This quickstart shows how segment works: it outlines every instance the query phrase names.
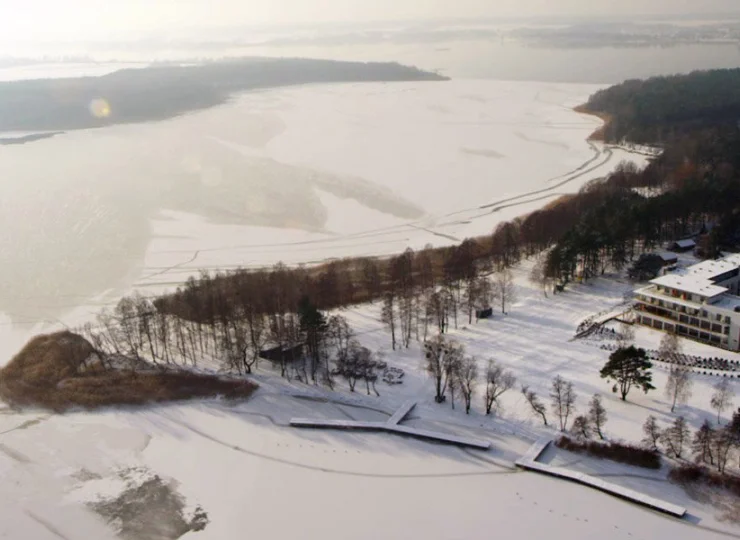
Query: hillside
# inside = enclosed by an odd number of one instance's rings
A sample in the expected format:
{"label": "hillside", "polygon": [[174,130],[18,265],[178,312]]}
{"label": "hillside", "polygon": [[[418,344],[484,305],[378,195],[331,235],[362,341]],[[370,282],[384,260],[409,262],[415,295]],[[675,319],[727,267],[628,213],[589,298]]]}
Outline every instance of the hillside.
{"label": "hillside", "polygon": [[342,62],[325,60],[249,58],[185,66],[158,66],[141,69],[125,69],[100,77],[29,80],[0,83],[0,131],[70,130],[167,119],[191,111],[211,107],[225,102],[235,93],[248,90],[282,86],[316,83],[407,81],[442,81],[445,77],[395,63]]}
{"label": "hillside", "polygon": [[128,405],[220,396],[231,398],[247,398],[257,386],[248,380],[230,380],[189,372],[158,369],[145,361],[126,361],[124,357],[113,358],[100,355],[88,340],[77,334],[66,331],[34,337],[0,372],[0,396],[6,403],[16,407],[33,406],[59,411],[74,407],[94,408],[124,404]]}
{"label": "hillside", "polygon": [[740,117],[740,69],[699,71],[684,75],[651,78],[646,80],[629,80],[623,83],[600,91],[593,95],[581,110],[593,113],[609,119],[603,131],[604,139],[608,142],[628,141],[639,144],[664,144],[692,132],[711,127],[736,125]]}

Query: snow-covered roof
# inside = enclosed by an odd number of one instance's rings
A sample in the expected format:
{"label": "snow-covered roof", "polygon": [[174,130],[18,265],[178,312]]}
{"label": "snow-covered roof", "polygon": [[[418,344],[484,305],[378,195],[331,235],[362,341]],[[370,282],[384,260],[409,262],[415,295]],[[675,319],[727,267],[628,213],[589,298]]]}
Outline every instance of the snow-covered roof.
{"label": "snow-covered roof", "polygon": [[679,290],[687,293],[694,294],[710,298],[726,292],[727,288],[715,285],[710,280],[690,274],[670,274],[651,280],[651,283],[657,285]]}
{"label": "snow-covered roof", "polygon": [[740,268],[740,254],[733,254],[718,260],[707,260],[691,266],[678,272],[666,275],[650,281],[653,284],[679,290],[687,293],[694,294],[710,298],[726,293],[728,289],[715,284],[712,280],[730,271]]}
{"label": "snow-covered roof", "polygon": [[690,248],[696,246],[696,242],[694,240],[690,239],[685,239],[683,240],[679,240],[675,242],[675,246],[676,245],[681,248]]}
{"label": "snow-covered roof", "polygon": [[686,274],[699,278],[703,278],[709,280],[718,276],[736,269],[740,266],[740,257],[737,255],[734,255],[718,260],[707,260],[692,266],[686,269]]}

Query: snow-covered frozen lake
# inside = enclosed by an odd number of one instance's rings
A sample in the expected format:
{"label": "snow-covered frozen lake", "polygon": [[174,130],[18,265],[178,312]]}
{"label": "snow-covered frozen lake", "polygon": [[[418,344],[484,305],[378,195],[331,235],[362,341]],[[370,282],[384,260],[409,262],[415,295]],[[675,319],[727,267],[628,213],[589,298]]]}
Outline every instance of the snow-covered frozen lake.
{"label": "snow-covered frozen lake", "polygon": [[[267,90],[244,94],[225,105],[162,122],[71,132],[27,144],[0,147],[0,161],[4,177],[13,179],[0,185],[0,311],[8,315],[3,327],[34,331],[51,328],[37,323],[76,322],[135,286],[150,294],[178,284],[199,270],[319,261],[342,256],[391,254],[410,247],[456,243],[465,237],[490,233],[500,221],[524,214],[609,172],[623,159],[639,160],[643,158],[586,141],[600,120],[571,111],[599,86],[549,83],[455,80],[447,82],[319,85]],[[82,306],[81,316],[69,317],[69,310]]]}

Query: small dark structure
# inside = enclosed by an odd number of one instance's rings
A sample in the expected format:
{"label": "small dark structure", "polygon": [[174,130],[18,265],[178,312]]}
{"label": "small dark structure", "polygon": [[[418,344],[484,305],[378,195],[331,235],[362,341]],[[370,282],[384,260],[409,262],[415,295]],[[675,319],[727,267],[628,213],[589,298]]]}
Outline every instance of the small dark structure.
{"label": "small dark structure", "polygon": [[476,319],[488,319],[492,317],[493,315],[493,308],[489,307],[489,308],[478,310],[476,310]]}
{"label": "small dark structure", "polygon": [[276,363],[293,363],[303,358],[304,352],[304,344],[301,343],[293,346],[283,347],[280,346],[274,347],[260,351],[260,358]]}
{"label": "small dark structure", "polygon": [[696,242],[692,239],[682,239],[684,240],[679,240],[672,243],[669,247],[670,250],[676,252],[687,252],[692,250],[696,248]]}
{"label": "small dark structure", "polygon": [[670,266],[678,263],[678,256],[674,254],[670,253],[661,253],[659,255],[663,261],[664,268],[666,266]]}

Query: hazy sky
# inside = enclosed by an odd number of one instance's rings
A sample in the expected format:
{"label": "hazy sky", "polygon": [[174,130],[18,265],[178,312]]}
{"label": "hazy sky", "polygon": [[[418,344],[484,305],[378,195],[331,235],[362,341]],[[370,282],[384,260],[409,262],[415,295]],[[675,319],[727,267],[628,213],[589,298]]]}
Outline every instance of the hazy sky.
{"label": "hazy sky", "polygon": [[226,25],[300,24],[345,21],[360,22],[386,20],[456,17],[559,15],[581,15],[674,14],[726,12],[740,9],[738,0],[622,0],[615,2],[600,0],[0,0],[0,40],[27,39],[31,40],[123,38],[169,30],[180,33],[194,27],[216,27]]}

